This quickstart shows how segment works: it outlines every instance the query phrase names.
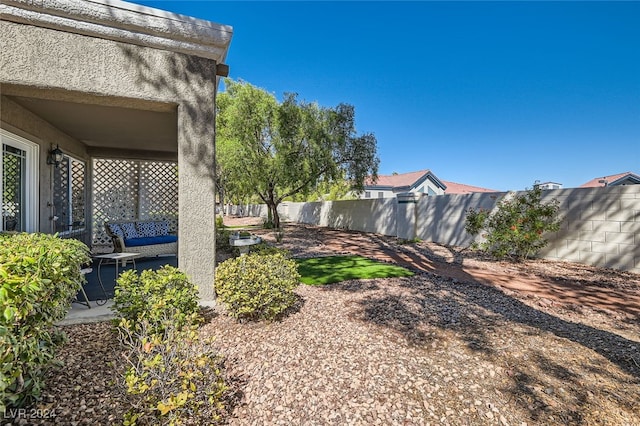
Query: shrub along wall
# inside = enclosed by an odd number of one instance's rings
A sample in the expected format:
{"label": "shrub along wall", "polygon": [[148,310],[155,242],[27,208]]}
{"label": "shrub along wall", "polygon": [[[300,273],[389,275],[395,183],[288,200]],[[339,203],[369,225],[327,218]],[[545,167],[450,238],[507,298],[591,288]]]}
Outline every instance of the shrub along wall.
{"label": "shrub along wall", "polygon": [[19,407],[40,396],[45,370],[54,357],[56,344],[61,341],[61,336],[55,333],[54,324],[65,317],[73,298],[77,294],[84,279],[80,272],[82,265],[90,261],[88,247],[79,241],[71,239],[61,239],[51,235],[22,233],[13,235],[0,235],[0,394],[2,398],[0,406],[1,416],[7,408]]}
{"label": "shrub along wall", "polygon": [[[544,191],[543,200],[558,199],[563,220],[559,231],[548,235],[550,243],[539,254],[543,258],[573,261],[591,265],[607,267],[640,273],[640,185],[595,188],[573,188]],[[390,235],[408,239],[416,238],[448,245],[469,246],[475,239],[464,230],[466,210],[471,207],[492,210],[506,192],[457,195],[421,196],[416,193],[415,202],[398,203],[398,199],[365,200],[307,203],[286,203],[281,206],[280,211],[283,219],[288,221]],[[246,206],[244,212],[261,211],[259,207]]]}

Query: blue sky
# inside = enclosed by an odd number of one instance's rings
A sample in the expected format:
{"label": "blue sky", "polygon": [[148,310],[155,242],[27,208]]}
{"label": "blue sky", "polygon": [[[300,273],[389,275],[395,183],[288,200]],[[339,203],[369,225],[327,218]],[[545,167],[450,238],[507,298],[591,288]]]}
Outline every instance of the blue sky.
{"label": "blue sky", "polygon": [[342,102],[355,105],[357,131],[375,133],[381,160],[379,174],[401,173],[430,168],[440,179],[501,190],[529,188],[537,180],[558,182],[573,188],[595,177],[629,171],[640,172],[640,2],[354,2],[140,1],[136,3],[233,26],[234,33],[227,61],[232,79],[241,79],[275,94],[280,100],[285,92],[298,92],[299,98],[330,107]]}

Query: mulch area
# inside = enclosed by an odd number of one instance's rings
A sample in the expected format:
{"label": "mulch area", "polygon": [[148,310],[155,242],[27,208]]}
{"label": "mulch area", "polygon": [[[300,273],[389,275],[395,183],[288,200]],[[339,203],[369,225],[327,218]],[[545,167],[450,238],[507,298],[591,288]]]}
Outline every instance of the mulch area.
{"label": "mulch area", "polygon": [[544,303],[580,306],[632,316],[640,316],[640,287],[637,274],[573,263],[543,260],[531,260],[523,263],[497,262],[474,254],[458,247],[449,247],[433,243],[399,244],[397,238],[373,234],[300,225],[288,227],[290,234],[301,233],[306,245],[305,250],[313,252],[314,248],[309,242],[316,244],[315,252],[319,248],[328,253],[350,253],[400,265],[416,271],[429,273],[463,282],[475,282],[494,286],[505,290],[542,299]]}
{"label": "mulch area", "polygon": [[[226,316],[222,307],[216,307],[201,330],[201,334],[216,337],[215,346],[225,360],[225,373],[233,388],[228,425],[346,425],[413,425],[446,424],[457,425],[640,424],[640,275],[568,263],[536,260],[518,264],[489,261],[459,248],[423,243],[405,244],[392,237],[299,225],[287,225],[282,246],[298,257],[351,253],[408,266],[417,272],[414,277],[350,281],[319,287],[301,285],[296,291],[300,303],[288,316],[274,323],[240,323]],[[116,387],[109,385],[117,360],[111,338],[94,338],[108,334],[105,324],[64,327],[71,338],[60,354],[66,366],[51,372],[43,401],[62,415],[53,420],[22,424],[112,424],[122,412]],[[271,230],[256,230],[268,241],[276,242]]]}

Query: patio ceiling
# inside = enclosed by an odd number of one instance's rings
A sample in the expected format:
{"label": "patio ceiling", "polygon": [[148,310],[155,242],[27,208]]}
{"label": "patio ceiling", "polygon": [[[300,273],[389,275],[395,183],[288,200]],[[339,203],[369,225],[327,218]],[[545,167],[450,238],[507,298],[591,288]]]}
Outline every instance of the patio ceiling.
{"label": "patio ceiling", "polygon": [[23,107],[37,115],[63,132],[85,144],[90,155],[95,156],[137,157],[140,152],[156,152],[157,156],[171,158],[177,155],[177,111],[174,105],[156,105],[149,109],[142,109],[65,101],[21,96],[11,96],[10,98]]}

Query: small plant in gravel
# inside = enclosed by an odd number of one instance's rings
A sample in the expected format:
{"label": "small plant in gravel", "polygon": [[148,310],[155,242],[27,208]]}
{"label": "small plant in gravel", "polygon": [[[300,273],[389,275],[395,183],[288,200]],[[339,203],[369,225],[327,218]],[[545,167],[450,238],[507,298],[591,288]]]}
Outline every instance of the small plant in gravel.
{"label": "small plant in gravel", "polygon": [[22,233],[0,236],[0,411],[3,416],[8,407],[20,407],[40,397],[46,369],[54,359],[56,346],[65,339],[54,330],[54,324],[65,317],[75,296],[84,280],[80,270],[82,265],[90,261],[88,246],[79,241],[71,239],[64,240],[51,235]]}
{"label": "small plant in gravel", "polygon": [[559,209],[559,202],[555,199],[546,203],[542,202],[542,190],[538,185],[520,195],[516,195],[510,199],[504,199],[499,202],[494,212],[490,213],[486,210],[469,208],[467,212],[465,230],[473,236],[481,233],[485,240],[473,246],[498,259],[511,258],[519,261],[534,255],[549,242],[543,235],[548,232],[554,232],[558,230],[561,222],[557,217]]}
{"label": "small plant in gravel", "polygon": [[276,252],[271,254],[252,253],[228,260],[220,264],[216,270],[215,288],[218,299],[225,304],[228,314],[238,319],[272,320],[295,304],[296,298],[294,290],[298,285],[300,280],[296,263],[284,254]]}
{"label": "small plant in gravel", "polygon": [[129,320],[122,319],[118,327],[120,339],[126,347],[125,357],[129,366],[124,377],[128,402],[131,408],[125,416],[124,425],[176,425],[189,424],[208,425],[221,423],[225,413],[225,399],[228,389],[222,373],[222,359],[217,355],[212,346],[212,340],[200,340],[196,325],[186,325],[181,328],[176,327],[171,316],[165,316],[163,320],[162,333],[157,332],[157,325],[143,319],[134,326]]}
{"label": "small plant in gravel", "polygon": [[421,242],[421,239],[416,237],[415,238],[409,239],[400,239],[396,242],[400,245],[416,244]]}
{"label": "small plant in gravel", "polygon": [[145,319],[160,332],[165,325],[164,318],[167,313],[171,316],[175,326],[179,328],[197,321],[199,309],[197,287],[190,282],[185,274],[175,267],[167,265],[156,271],[152,270],[145,270],[139,275],[133,270],[124,271],[118,278],[115,292],[113,309],[118,317],[134,322]]}

